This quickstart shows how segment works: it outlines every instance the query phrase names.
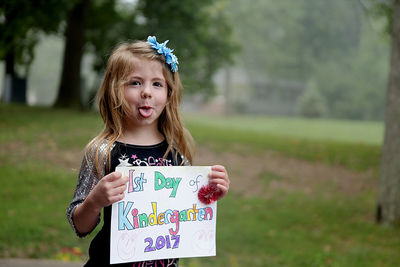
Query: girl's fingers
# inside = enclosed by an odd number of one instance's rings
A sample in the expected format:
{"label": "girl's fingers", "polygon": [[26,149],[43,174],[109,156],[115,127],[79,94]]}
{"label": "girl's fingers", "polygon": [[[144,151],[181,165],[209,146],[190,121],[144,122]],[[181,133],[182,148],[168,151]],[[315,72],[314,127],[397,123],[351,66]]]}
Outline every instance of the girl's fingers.
{"label": "girl's fingers", "polygon": [[213,179],[218,178],[222,178],[222,179],[226,177],[226,173],[222,172],[219,172],[213,171],[209,174],[209,178]]}
{"label": "girl's fingers", "polygon": [[128,182],[129,178],[126,176],[122,176],[124,177],[118,177],[120,178],[113,181],[110,183],[112,188],[116,188],[124,185]]}
{"label": "girl's fingers", "polygon": [[229,189],[229,188],[221,184],[218,184],[216,185],[217,187],[220,191],[220,197],[222,197],[226,195]]}
{"label": "girl's fingers", "polygon": [[211,172],[209,175],[209,182],[210,184],[214,184],[217,188],[219,192],[218,193],[218,199],[220,199],[226,195],[228,193],[229,189],[230,180],[229,180],[227,172],[224,166],[220,165],[215,165],[211,167]]}
{"label": "girl's fingers", "polygon": [[117,181],[120,177],[121,179],[122,174],[119,172],[113,172],[107,175],[102,179],[104,179],[108,182],[112,182]]}
{"label": "girl's fingers", "polygon": [[210,180],[208,181],[212,182],[216,180],[223,180],[227,183],[228,183],[229,185],[230,181],[228,177],[227,173],[223,172],[216,172],[214,171],[209,174],[209,176]]}
{"label": "girl's fingers", "polygon": [[110,204],[120,201],[124,198],[124,194],[119,194],[121,195],[117,195],[110,198]]}
{"label": "girl's fingers", "polygon": [[217,184],[219,184],[227,186],[228,184],[227,180],[223,179],[219,179],[213,178],[215,179],[210,179],[209,182],[211,184],[219,185]]}
{"label": "girl's fingers", "polygon": [[126,185],[124,185],[112,189],[106,193],[108,194],[105,195],[106,201],[106,206],[113,204],[115,202],[122,200],[124,197],[124,192],[126,188]]}
{"label": "girl's fingers", "polygon": [[126,187],[124,184],[123,186],[117,187],[113,189],[110,193],[111,196],[116,196],[122,194],[123,194],[126,189]]}
{"label": "girl's fingers", "polygon": [[123,176],[119,181],[121,186],[122,185],[126,185],[126,183],[127,183],[129,179],[128,176]]}
{"label": "girl's fingers", "polygon": [[224,166],[220,165],[213,165],[211,168],[212,172],[213,171],[225,172],[226,174],[226,170]]}

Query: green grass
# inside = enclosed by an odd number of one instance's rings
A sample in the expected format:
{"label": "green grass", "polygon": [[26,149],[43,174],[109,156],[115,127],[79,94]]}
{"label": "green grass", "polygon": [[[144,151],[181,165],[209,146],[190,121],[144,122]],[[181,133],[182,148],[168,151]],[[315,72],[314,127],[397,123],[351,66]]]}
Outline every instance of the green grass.
{"label": "green grass", "polygon": [[247,116],[223,116],[213,115],[210,121],[210,116],[189,114],[184,117],[189,121],[194,124],[206,125],[215,128],[232,130],[249,131],[253,133],[258,133],[271,135],[294,139],[303,139],[315,141],[317,140],[324,141],[333,141],[347,143],[359,143],[377,145],[381,145],[383,138],[383,123],[375,121],[359,121],[324,119],[310,119],[294,117]]}
{"label": "green grass", "polygon": [[62,110],[54,110],[46,108],[32,108],[14,105],[10,106],[0,106],[0,125],[1,129],[0,140],[0,144],[14,141],[23,142],[28,145],[44,140],[57,142],[57,144],[63,147],[76,147],[81,148],[85,146],[89,138],[94,137],[100,130],[102,126],[101,118],[97,114],[93,112],[84,113],[76,111]]}
{"label": "green grass", "polygon": [[[256,152],[261,152],[267,150],[278,152],[286,156],[298,158],[310,161],[315,161],[344,166],[351,169],[358,170],[365,170],[372,169],[376,171],[379,167],[379,163],[381,152],[381,146],[377,144],[362,143],[358,142],[352,143],[348,141],[323,140],[322,137],[314,140],[306,138],[299,138],[292,135],[290,131],[284,136],[268,131],[264,132],[237,127],[227,125],[223,126],[212,123],[193,121],[188,118],[186,123],[196,141],[200,144],[206,143],[213,145],[215,149],[224,151],[227,148],[241,150],[240,148],[247,147]],[[336,131],[341,132],[343,128],[337,128]],[[233,144],[241,146],[232,147]],[[332,135],[337,134],[334,131]]]}
{"label": "green grass", "polygon": [[73,189],[76,182],[76,173],[72,173],[56,167],[52,167],[45,164],[34,164],[32,160],[30,163],[8,166],[1,165],[0,169],[1,177],[0,190],[1,194],[0,223],[1,227],[0,236],[0,255],[10,257],[31,257],[35,258],[46,257],[50,257],[57,254],[64,247],[69,247],[76,246],[87,247],[88,240],[80,240],[80,242],[72,235],[72,231],[67,223],[65,214],[66,206],[72,197]]}
{"label": "green grass", "polygon": [[373,212],[371,198],[367,195],[347,198],[337,197],[325,199],[322,195],[318,197],[318,201],[302,194],[291,194],[277,193],[274,197],[268,200],[257,198],[245,198],[232,194],[218,204],[218,221],[217,254],[216,258],[196,259],[183,259],[184,266],[332,266],[398,266],[400,261],[398,250],[400,246],[399,231],[380,227],[366,217]]}
{"label": "green grass", "polygon": [[73,191],[76,185],[78,165],[73,168],[68,168],[65,163],[55,159],[58,153],[63,153],[73,151],[82,151],[87,142],[101,129],[101,123],[97,114],[63,110],[53,110],[45,108],[31,108],[15,105],[10,106],[0,106],[0,199],[1,203],[0,208],[0,257],[54,257],[65,247],[77,246],[86,251],[90,241],[88,239],[80,240],[76,239],[66,220],[65,211],[67,206],[73,195]]}
{"label": "green grass", "polygon": [[[354,194],[333,191],[327,195],[322,186],[319,192],[311,195],[299,192],[274,191],[266,198],[245,196],[232,192],[218,204],[217,237],[217,257],[182,259],[183,266],[400,266],[400,230],[385,228],[375,224],[373,218],[376,195],[375,188]],[[81,154],[84,146],[101,128],[101,121],[95,113],[0,105],[0,257],[58,258],[63,248],[80,247],[86,257],[89,243],[93,236],[82,240],[75,237],[65,217],[65,209],[71,199],[76,183],[80,158],[70,160],[62,155],[70,153]],[[360,142],[348,140],[325,140],[321,138],[301,138],[288,131],[285,135],[273,131],[236,127],[234,123],[221,126],[217,118],[211,118],[209,123],[203,123],[187,117],[186,122],[199,145],[205,144],[218,150],[239,153],[245,148],[260,152],[270,150],[292,157],[331,164],[340,164],[350,169],[379,169],[380,142]],[[281,181],[286,178],[269,172],[263,172],[260,176],[262,186],[266,191],[272,182]],[[348,130],[334,122],[337,132],[332,132],[332,137]],[[71,162],[77,162],[75,167]]]}

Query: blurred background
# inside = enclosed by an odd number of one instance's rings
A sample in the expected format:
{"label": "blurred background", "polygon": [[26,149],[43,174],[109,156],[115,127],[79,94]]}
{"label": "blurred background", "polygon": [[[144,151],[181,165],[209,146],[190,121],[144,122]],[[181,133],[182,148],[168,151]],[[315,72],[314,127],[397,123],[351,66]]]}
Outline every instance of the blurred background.
{"label": "blurred background", "polygon": [[392,42],[400,33],[394,30],[397,0],[338,0],[332,1],[310,0],[253,0],[249,1],[231,0],[69,0],[5,0],[0,5],[0,175],[0,258],[41,258],[80,262],[85,260],[90,239],[77,239],[67,223],[64,212],[72,196],[85,145],[101,130],[102,123],[95,106],[95,94],[102,80],[109,52],[120,42],[146,38],[154,34],[159,42],[168,40],[179,60],[179,70],[184,87],[182,108],[186,124],[197,142],[196,165],[224,164],[228,168],[232,182],[230,195],[219,203],[218,218],[217,258],[184,259],[185,266],[399,266],[400,232],[396,226],[400,219],[400,212],[383,227],[376,223],[382,220],[381,203],[384,190],[379,191],[379,180],[387,104],[386,98],[390,79]]}
{"label": "blurred background", "polygon": [[[386,18],[373,15],[361,1],[354,0],[322,1],[253,1],[249,3],[241,1],[208,1],[202,3],[171,1],[93,1],[85,5],[77,1],[9,1],[10,8],[15,8],[15,19],[3,17],[3,36],[1,74],[2,94],[4,99],[5,65],[9,65],[8,75],[24,79],[27,104],[33,106],[51,106],[56,104],[60,89],[75,85],[73,81],[63,79],[62,72],[76,72],[80,73],[80,100],[85,107],[92,105],[94,95],[101,81],[108,54],[117,43],[129,40],[146,39],[148,35],[156,35],[159,40],[170,40],[169,46],[173,47],[180,61],[180,67],[185,87],[185,109],[199,109],[207,103],[218,107],[220,112],[247,114],[259,114],[371,120],[382,120],[389,64],[390,36],[385,36]],[[70,58],[63,61],[64,52]]]}

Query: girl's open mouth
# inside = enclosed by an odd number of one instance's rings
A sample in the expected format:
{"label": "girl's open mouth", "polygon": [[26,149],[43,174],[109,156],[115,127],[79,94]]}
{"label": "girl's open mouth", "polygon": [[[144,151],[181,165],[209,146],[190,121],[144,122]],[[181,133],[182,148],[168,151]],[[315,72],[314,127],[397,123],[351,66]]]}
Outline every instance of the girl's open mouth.
{"label": "girl's open mouth", "polygon": [[142,117],[147,118],[151,116],[153,112],[153,108],[149,106],[142,106],[144,107],[139,107],[139,112]]}

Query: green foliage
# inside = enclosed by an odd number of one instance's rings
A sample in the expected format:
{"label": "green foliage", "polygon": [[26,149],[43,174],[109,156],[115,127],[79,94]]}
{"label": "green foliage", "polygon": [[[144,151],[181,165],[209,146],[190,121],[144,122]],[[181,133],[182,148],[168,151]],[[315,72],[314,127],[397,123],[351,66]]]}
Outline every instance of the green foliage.
{"label": "green foliage", "polygon": [[316,81],[310,80],[303,94],[298,101],[299,109],[298,107],[300,115],[311,118],[322,117],[326,112],[325,104],[323,101],[323,99],[320,94],[317,86],[315,82]]}
{"label": "green foliage", "polygon": [[38,32],[53,33],[58,31],[60,23],[65,15],[66,10],[73,1],[44,0],[36,1],[12,0],[0,1],[0,16],[2,19],[0,22],[0,60],[5,60],[7,55],[14,57],[15,63],[21,66],[28,68],[33,59],[33,51],[34,47],[38,41]]}
{"label": "green foliage", "polygon": [[180,63],[179,70],[182,74],[183,82],[187,92],[201,92],[207,95],[214,94],[214,86],[211,78],[217,70],[231,61],[232,55],[238,47],[232,39],[232,29],[226,17],[226,2],[221,0],[195,1],[163,1],[159,0],[153,1],[139,1],[135,4],[129,3],[120,3],[119,7],[114,0],[94,2],[93,13],[98,14],[90,18],[90,25],[88,31],[88,40],[90,44],[90,49],[96,54],[95,70],[100,71],[104,68],[106,56],[117,43],[132,40],[146,40],[148,35],[155,35],[159,41],[170,40],[169,45],[178,57]]}
{"label": "green foliage", "polygon": [[[267,86],[275,81],[281,84],[288,84],[287,88],[279,88],[282,98],[290,96],[292,102],[300,106],[298,95],[293,93],[289,85],[294,83],[301,84],[305,88],[310,78],[315,80],[323,101],[326,105],[326,116],[338,118],[367,119],[381,120],[383,117],[384,99],[388,69],[388,60],[389,50],[387,44],[380,34],[380,21],[366,16],[360,1],[349,1],[345,0],[331,1],[306,0],[296,1],[285,0],[281,1],[263,0],[252,1],[251,5],[239,0],[234,0],[229,7],[243,50],[239,60],[249,76],[251,85],[265,91],[270,91],[274,89]],[[249,98],[252,103],[264,103],[257,94]],[[266,106],[265,112],[269,112]]]}
{"label": "green foliage", "polygon": [[131,39],[135,39],[135,36],[140,32],[140,28],[136,21],[136,11],[131,7],[132,3],[127,3],[120,7],[118,5],[118,1],[114,0],[103,0],[101,1],[93,1],[90,12],[91,15],[88,19],[88,26],[86,32],[86,36],[88,51],[95,55],[93,67],[96,72],[101,72],[104,68],[106,64],[106,60],[112,49],[114,47],[119,43]]}
{"label": "green foliage", "polygon": [[352,58],[344,58],[334,61],[327,61],[316,70],[316,77],[321,89],[321,93],[325,99],[330,116],[334,117],[356,119],[383,119],[384,112],[386,84],[388,70],[388,50],[382,49],[384,44],[382,38],[375,33],[371,32],[370,25],[364,25],[362,32],[358,51],[354,54]]}
{"label": "green foliage", "polygon": [[251,5],[245,2],[237,0],[231,2],[230,8],[235,26],[241,38],[244,53],[242,58],[244,65],[250,72],[258,73],[260,69],[270,76],[299,80],[308,79],[310,74],[313,70],[315,62],[323,62],[327,60],[334,59],[339,55],[347,57],[353,53],[359,42],[361,23],[359,19],[361,14],[353,3],[344,0],[338,1],[312,1],[306,0],[293,2],[289,0],[279,1],[264,1],[260,0],[252,1]]}
{"label": "green foliage", "polygon": [[161,0],[149,1],[141,0],[138,5],[137,13],[144,17],[144,22],[143,26],[146,36],[141,37],[144,39],[149,35],[154,35],[158,36],[160,40],[170,39],[170,47],[174,48],[180,63],[179,69],[182,74],[183,82],[187,92],[201,92],[207,95],[214,94],[214,86],[212,80],[213,76],[217,70],[228,63],[232,60],[232,54],[237,50],[237,46],[232,38],[232,29],[226,17],[226,1],[218,0],[196,1],[197,0],[183,1],[175,0],[165,1]]}
{"label": "green foliage", "polygon": [[395,0],[382,1],[372,0],[367,0],[366,2],[365,9],[367,13],[371,16],[375,18],[384,18],[386,23],[385,28],[386,33],[390,35],[392,34],[391,25],[392,25],[393,17],[393,5]]}
{"label": "green foliage", "polygon": [[[107,56],[113,48],[120,42],[139,39],[145,39],[149,34],[154,34],[161,40],[169,39],[171,47],[175,48],[180,61],[183,80],[188,92],[201,91],[206,94],[212,94],[215,90],[211,79],[217,70],[231,61],[232,54],[236,51],[238,46],[232,41],[232,30],[226,16],[226,2],[221,0],[197,1],[130,1],[123,2],[115,0],[92,0],[90,9],[85,37],[86,51],[95,54],[94,69],[100,73],[104,69]],[[14,0],[0,3],[0,15],[4,17],[0,24],[0,30],[2,34],[0,40],[0,59],[4,59],[9,54],[14,55],[21,66],[28,67],[33,58],[33,50],[38,40],[37,32],[55,33],[61,30],[59,26],[61,22],[66,20],[66,15],[77,1],[40,1],[30,2]]]}

